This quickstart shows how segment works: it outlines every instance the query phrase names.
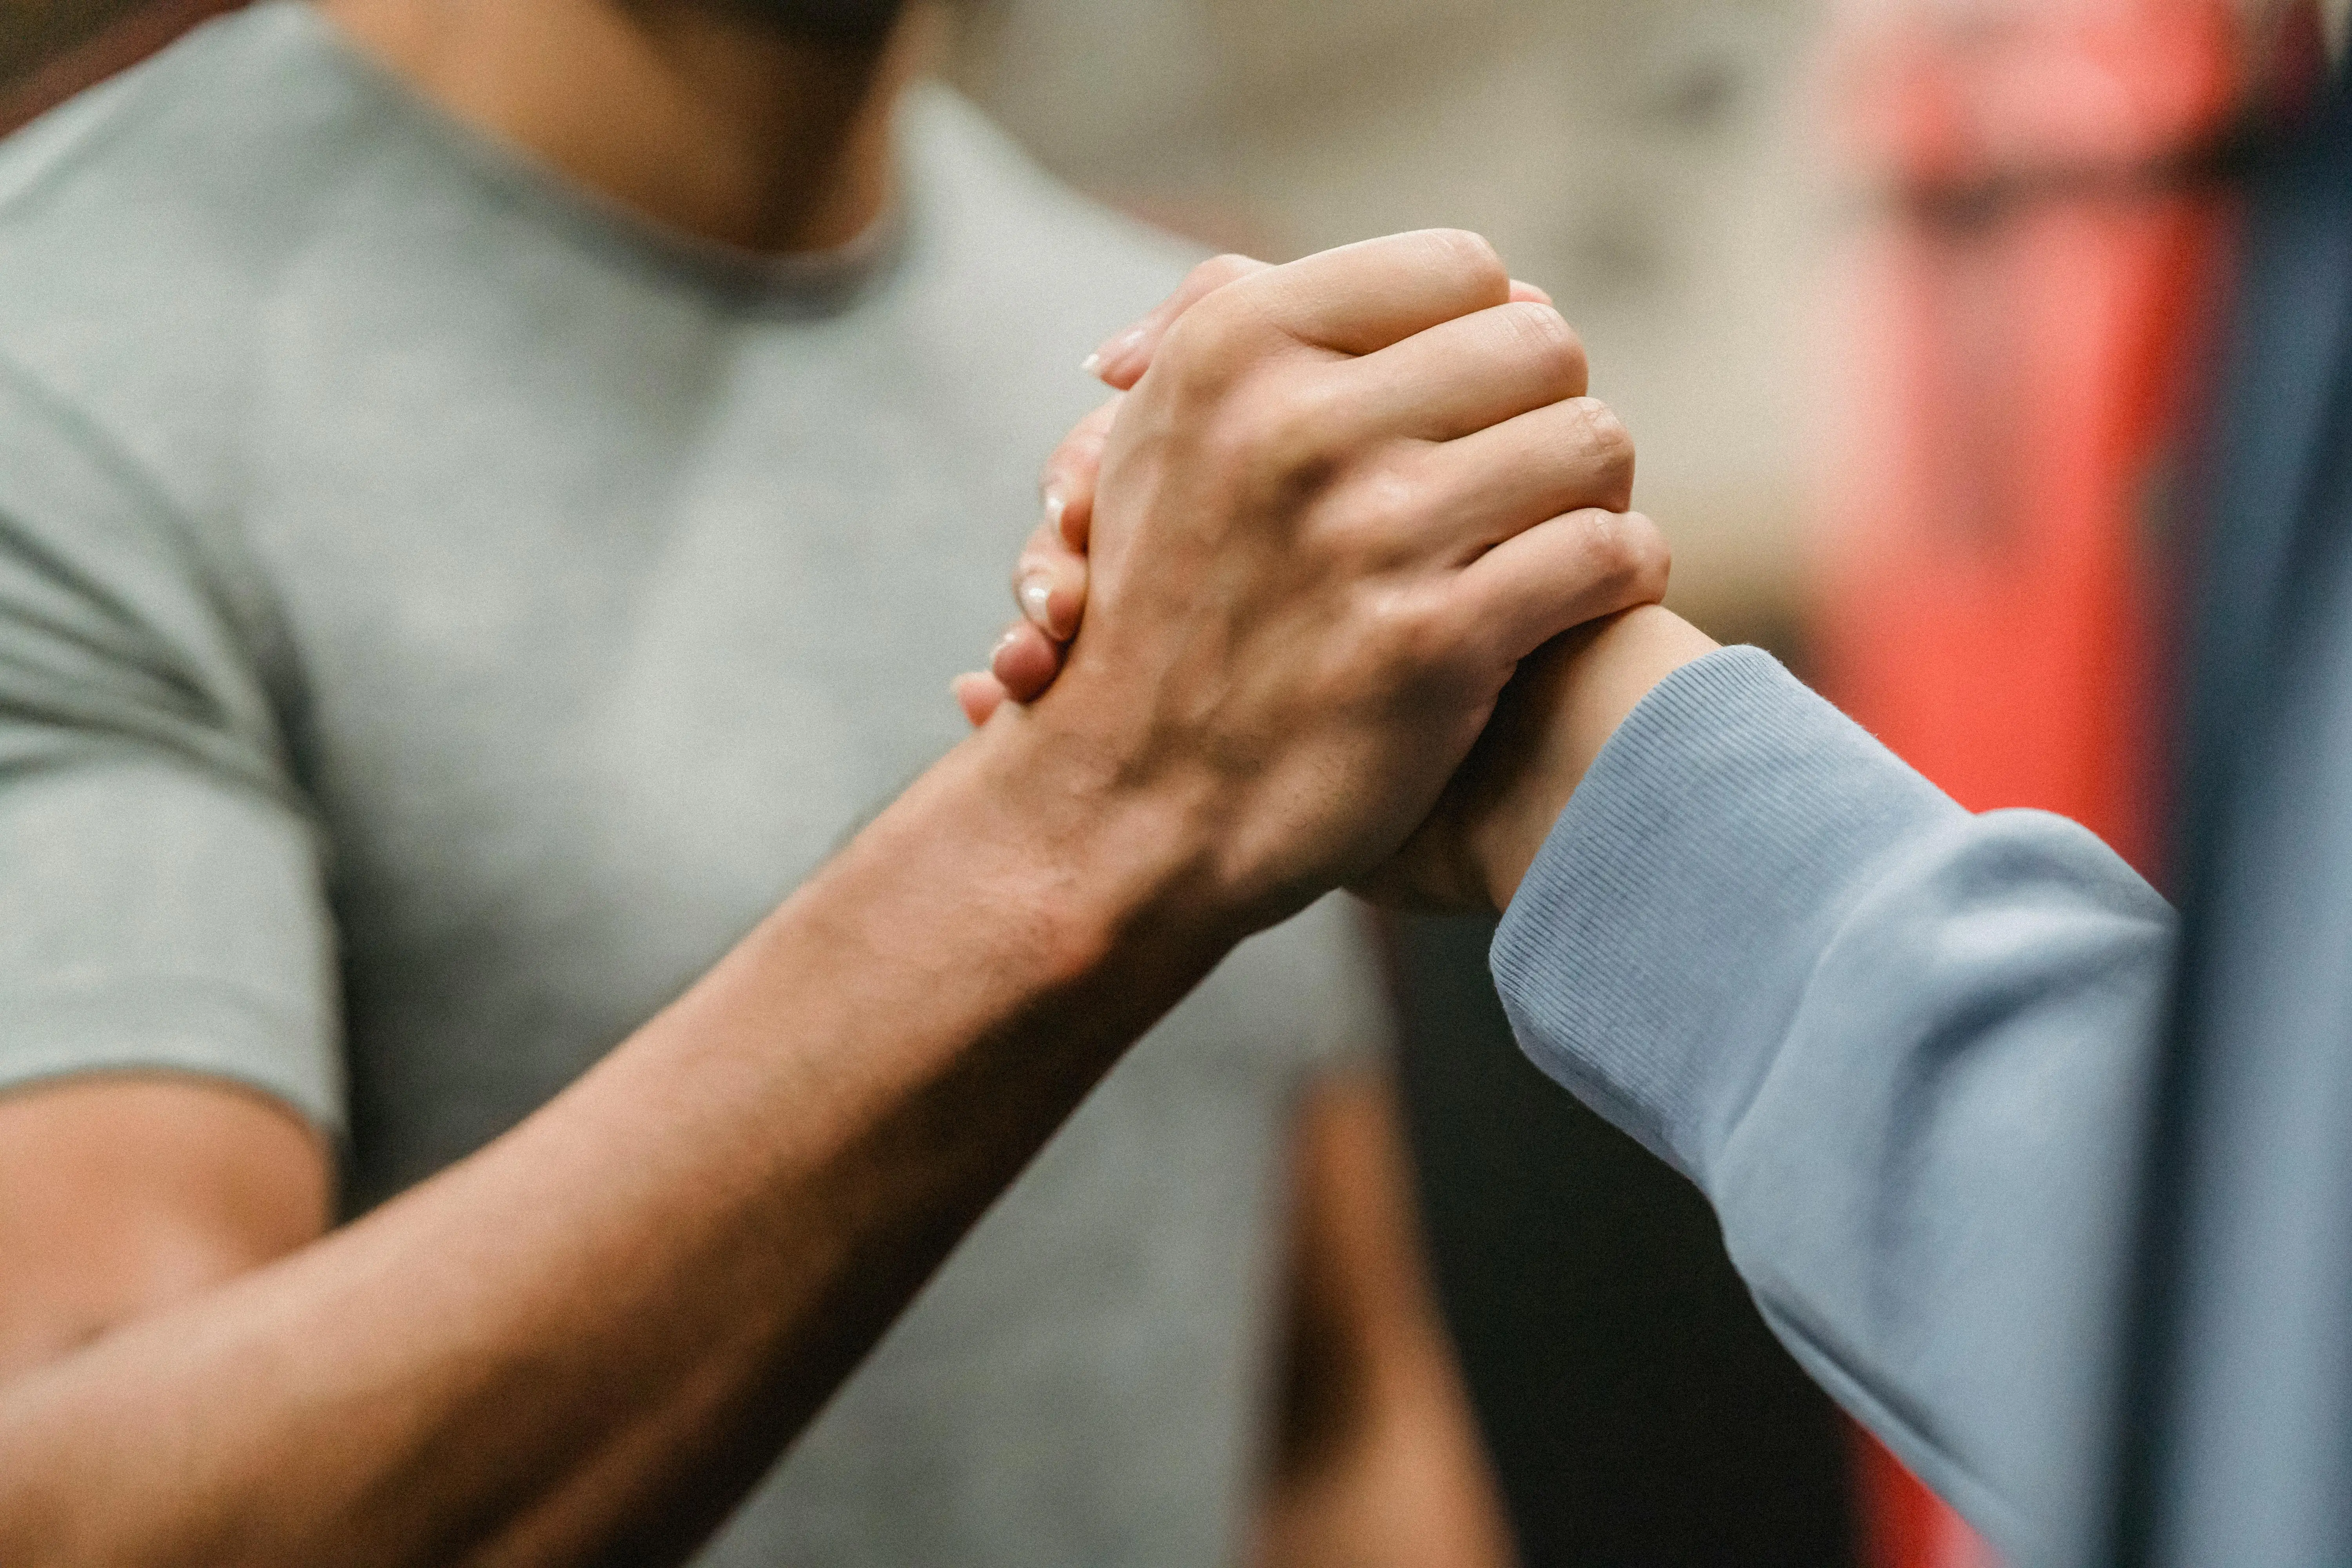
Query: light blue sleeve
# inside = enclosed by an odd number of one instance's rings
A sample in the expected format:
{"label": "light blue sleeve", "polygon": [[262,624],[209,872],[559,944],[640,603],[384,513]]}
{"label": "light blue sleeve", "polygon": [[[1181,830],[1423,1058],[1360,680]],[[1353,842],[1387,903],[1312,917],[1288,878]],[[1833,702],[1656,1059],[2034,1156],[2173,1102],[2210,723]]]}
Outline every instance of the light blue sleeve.
{"label": "light blue sleeve", "polygon": [[1522,1045],[1539,1066],[1697,1183],[1716,1206],[1731,1255],[1771,1325],[1807,1369],[2018,1566],[2068,1562],[2097,1516],[2138,1155],[2175,933],[2173,911],[2087,830],[2039,812],[1967,813],[1758,650],[1733,648],[1684,668],[1653,692],[1621,728],[1570,804],[1502,922],[1492,953],[1496,981]]}

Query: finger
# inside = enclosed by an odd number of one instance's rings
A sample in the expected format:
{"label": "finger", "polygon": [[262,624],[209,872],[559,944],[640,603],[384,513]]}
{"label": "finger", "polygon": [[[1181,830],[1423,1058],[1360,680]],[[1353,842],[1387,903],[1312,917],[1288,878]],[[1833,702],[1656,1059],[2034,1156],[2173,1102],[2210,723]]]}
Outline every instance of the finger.
{"label": "finger", "polygon": [[[1270,269],[1270,264],[1236,255],[1225,255],[1202,263],[1178,291],[1133,327],[1106,341],[1081,366],[1120,391],[1130,389],[1145,372],[1171,325],[1191,307],[1230,282]],[[1509,301],[1552,304],[1552,297],[1538,286],[1517,279],[1509,280]]]}
{"label": "finger", "polygon": [[950,688],[971,727],[977,729],[985,724],[1007,699],[1006,689],[992,673],[968,672],[954,678]]}
{"label": "finger", "polygon": [[1554,307],[1531,301],[1503,304],[1445,321],[1350,363],[1335,367],[1335,395],[1368,429],[1443,442],[1464,437],[1535,409],[1585,395],[1589,384],[1588,364],[1581,341]]}
{"label": "finger", "polygon": [[1145,371],[1169,327],[1201,300],[1238,279],[1269,269],[1269,265],[1237,254],[1216,257],[1199,264],[1173,293],[1132,327],[1103,342],[1081,367],[1119,391],[1129,390]]}
{"label": "finger", "polygon": [[1062,440],[1045,464],[1039,481],[1046,526],[1055,531],[1071,550],[1084,551],[1088,537],[1097,484],[1105,447],[1124,396],[1115,396],[1082,418]]}
{"label": "finger", "polygon": [[1055,642],[1066,642],[1076,636],[1083,616],[1087,590],[1087,563],[1084,556],[1070,548],[1054,521],[1041,522],[1028,541],[1015,566],[1013,584],[1015,602],[1025,620]]}
{"label": "finger", "polygon": [[1670,549],[1654,522],[1638,512],[1614,513],[1588,509],[1559,516],[1503,542],[1465,568],[1455,584],[1467,622],[1499,639],[1498,653],[1510,659],[1523,658],[1555,635],[1598,616],[1664,598],[1671,563]]}
{"label": "finger", "polygon": [[1433,229],[1380,238],[1329,250],[1240,279],[1214,294],[1171,328],[1171,334],[1205,317],[1244,327],[1254,321],[1307,344],[1351,355],[1373,353],[1446,321],[1509,302],[1511,280],[1492,246],[1479,236],[1458,230]]}
{"label": "finger", "polygon": [[1597,399],[1580,397],[1549,405],[1427,450],[1418,460],[1413,498],[1418,515],[1443,518],[1465,563],[1527,528],[1530,522],[1587,509],[1617,513],[1631,508],[1635,468],[1634,445],[1612,410]]}
{"label": "finger", "polygon": [[1061,647],[1026,621],[1016,623],[1002,637],[991,658],[990,673],[1003,685],[1008,695],[1017,702],[1030,702],[1049,688],[1059,672],[1062,661]]}

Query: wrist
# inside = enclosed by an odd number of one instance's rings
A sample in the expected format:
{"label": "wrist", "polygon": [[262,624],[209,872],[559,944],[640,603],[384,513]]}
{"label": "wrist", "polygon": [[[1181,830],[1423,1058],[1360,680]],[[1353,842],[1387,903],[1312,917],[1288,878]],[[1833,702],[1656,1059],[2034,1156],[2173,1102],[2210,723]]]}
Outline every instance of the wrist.
{"label": "wrist", "polygon": [[1568,803],[1609,741],[1651,690],[1681,667],[1718,649],[1719,645],[1670,610],[1648,605],[1582,626],[1543,652],[1526,672],[1534,682],[1510,742],[1525,753],[1492,811],[1486,814],[1469,846],[1474,867],[1494,911],[1506,910]]}
{"label": "wrist", "polygon": [[1097,1073],[1208,973],[1241,936],[1186,896],[1189,869],[1157,802],[1102,788],[1029,736],[1008,712],[958,746],[923,774],[769,918],[759,942],[772,974],[834,969],[846,1032],[916,1013],[931,1023],[929,1045],[901,1039],[898,1054],[913,1063],[971,1051],[976,1040],[1021,1039],[1023,1058],[1043,1081],[1057,1076],[1047,1057],[1083,1077]]}
{"label": "wrist", "polygon": [[1072,979],[1110,968],[1202,973],[1253,928],[1245,911],[1218,895],[1213,816],[1165,781],[1139,786],[1120,765],[1025,709],[1004,713],[953,752],[940,771],[966,799],[991,861],[989,873],[1040,942],[1049,946]]}

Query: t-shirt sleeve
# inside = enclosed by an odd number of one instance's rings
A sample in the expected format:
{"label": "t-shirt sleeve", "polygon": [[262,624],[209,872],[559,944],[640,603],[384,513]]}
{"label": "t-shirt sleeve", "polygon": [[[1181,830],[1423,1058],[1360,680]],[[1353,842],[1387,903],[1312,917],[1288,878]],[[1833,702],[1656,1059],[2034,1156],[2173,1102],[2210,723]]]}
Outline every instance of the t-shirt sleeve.
{"label": "t-shirt sleeve", "polygon": [[78,1073],[157,1069],[226,1079],[278,1098],[331,1133],[341,1130],[344,1100],[332,942],[319,832],[290,772],[268,668],[271,622],[252,589],[93,425],[0,362],[0,1089]]}

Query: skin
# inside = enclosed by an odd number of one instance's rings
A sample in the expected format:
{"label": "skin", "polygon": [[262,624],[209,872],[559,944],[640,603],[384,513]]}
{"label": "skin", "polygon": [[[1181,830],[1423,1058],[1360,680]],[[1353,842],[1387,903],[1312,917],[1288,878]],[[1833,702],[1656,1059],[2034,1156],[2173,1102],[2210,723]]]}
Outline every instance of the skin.
{"label": "skin", "polygon": [[331,1163],[315,1134],[274,1101],[194,1079],[110,1076],[60,1080],[0,1099],[0,1258],[9,1258],[11,1280],[0,1315],[0,1388],[26,1371],[65,1356],[144,1311],[184,1300],[295,1249],[324,1231],[331,1204]]}
{"label": "skin", "polygon": [[877,47],[819,43],[748,23],[715,5],[585,0],[321,0],[320,8],[370,52],[453,117],[521,149],[570,180],[677,232],[744,249],[771,252],[824,250],[856,240],[882,212],[890,194],[889,110],[897,90],[919,58],[922,30],[910,26]]}
{"label": "skin", "polygon": [[[518,1129],[362,1219],[174,1305],[108,1327],[99,1317],[52,1312],[26,1342],[75,1344],[0,1388],[0,1562],[35,1563],[674,1563],[688,1555],[858,1361],[944,1255],[1128,1046],[1243,937],[1386,865],[1435,804],[1521,659],[1570,626],[1656,597],[1666,563],[1655,534],[1629,520],[1551,502],[1591,468],[1591,423],[1553,412],[1582,388],[1582,360],[1547,308],[1512,302],[1492,249],[1474,236],[1406,235],[1266,271],[1188,310],[1161,342],[1102,450],[1090,534],[1087,628],[1043,701],[1003,710],[941,760],[707,975]],[[216,1177],[232,1208],[284,1172],[234,1169]],[[274,1244],[245,1237],[195,1273],[230,1271]]]}
{"label": "skin", "polygon": [[[1648,601],[1568,630],[1529,656],[1516,670],[1488,724],[1433,810],[1396,857],[1357,883],[1358,890],[1391,906],[1499,914],[1510,900],[1572,794],[1611,736],[1657,683],[1721,646],[1657,603]],[[1060,676],[1088,609],[1091,531],[1100,473],[1128,393],[1143,381],[1161,346],[1188,312],[1228,287],[1267,270],[1265,262],[1226,255],[1202,264],[1177,291],[1135,325],[1108,341],[1085,363],[1116,395],[1073,429],[1047,463],[1040,481],[1045,514],[1015,564],[1012,589],[1021,615],[1000,637],[987,669],[958,677],[952,693],[975,728],[984,725],[1003,708],[1040,702]],[[1631,443],[1606,407],[1580,395],[1555,410],[1584,424],[1573,476],[1560,472],[1563,489],[1603,508],[1630,506],[1633,472]],[[1551,304],[1540,289],[1513,279],[1511,300]]]}
{"label": "skin", "polygon": [[[1301,1110],[1295,1152],[1292,1297],[1286,1321],[1288,1363],[1254,1560],[1261,1563],[1410,1561],[1436,1568],[1510,1562],[1513,1554],[1497,1494],[1430,1292],[1412,1209],[1393,1083],[1381,1074],[1354,1073],[1316,1086]],[[111,1329],[185,1301],[317,1239],[331,1219],[331,1164],[316,1137],[273,1101],[202,1079],[134,1077],[68,1079],[0,1100],[0,1255],[24,1263],[0,1317],[0,1383],[84,1347]]]}
{"label": "skin", "polygon": [[1412,1563],[1425,1568],[1465,1568],[1513,1560],[1514,1549],[1427,1278],[1420,1238],[1412,1226],[1411,1178],[1393,1085],[1381,1074],[1338,1075],[1316,1087],[1303,1110],[1294,1154],[1296,1203],[1286,1357],[1278,1436],[1251,1559],[1257,1565]]}
{"label": "skin", "polygon": [[1652,689],[1677,668],[1720,648],[1718,644],[1672,612],[1654,604],[1637,606],[1570,632],[1526,663],[1468,763],[1398,868],[1391,896],[1430,908],[1500,912],[1507,908],[1575,790],[1612,736]]}

